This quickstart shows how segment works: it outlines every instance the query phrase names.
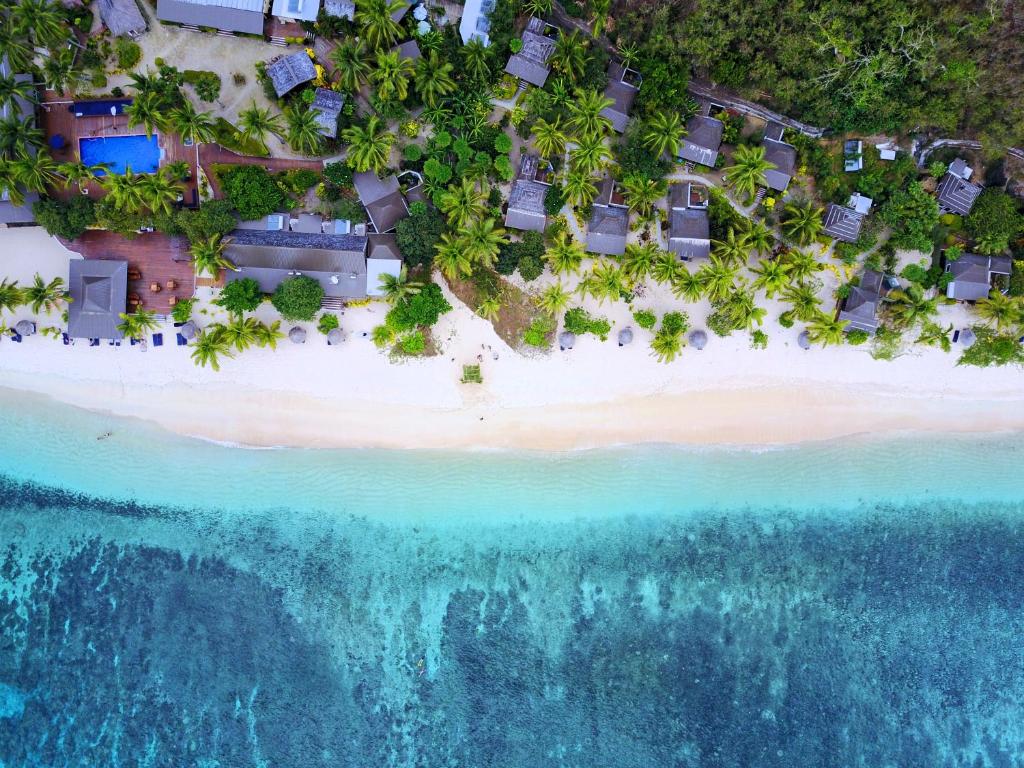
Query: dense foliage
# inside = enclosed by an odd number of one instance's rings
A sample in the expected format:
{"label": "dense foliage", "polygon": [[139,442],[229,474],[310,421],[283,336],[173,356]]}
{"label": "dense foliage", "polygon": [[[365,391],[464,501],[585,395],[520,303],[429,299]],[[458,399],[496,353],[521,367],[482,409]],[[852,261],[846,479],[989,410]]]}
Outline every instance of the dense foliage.
{"label": "dense foliage", "polygon": [[76,195],[66,202],[54,199],[42,199],[33,204],[33,213],[37,222],[50,234],[69,240],[73,240],[80,236],[96,219],[94,203],[90,198]]}
{"label": "dense foliage", "polygon": [[403,260],[410,267],[429,265],[433,258],[436,245],[445,229],[444,217],[434,208],[426,206],[421,203],[414,203],[411,208],[409,217],[400,221],[396,228],[396,238]]}
{"label": "dense foliage", "polygon": [[233,314],[241,314],[255,310],[262,301],[263,297],[258,282],[250,277],[230,282],[224,287],[216,301],[217,304]]}
{"label": "dense foliage", "polygon": [[433,326],[442,314],[451,311],[452,307],[445,298],[440,288],[436,283],[430,282],[421,289],[418,293],[395,305],[389,312],[387,318],[387,324],[399,332],[409,330],[419,326]]}
{"label": "dense foliage", "polygon": [[306,276],[299,276],[287,279],[280,284],[274,293],[271,300],[274,306],[286,320],[297,321],[307,321],[312,320],[320,308],[322,299],[324,294],[322,286],[315,280]]}
{"label": "dense foliage", "polygon": [[221,180],[226,198],[244,220],[254,220],[279,210],[285,205],[286,197],[278,182],[265,168],[254,165],[232,167],[222,173]]}

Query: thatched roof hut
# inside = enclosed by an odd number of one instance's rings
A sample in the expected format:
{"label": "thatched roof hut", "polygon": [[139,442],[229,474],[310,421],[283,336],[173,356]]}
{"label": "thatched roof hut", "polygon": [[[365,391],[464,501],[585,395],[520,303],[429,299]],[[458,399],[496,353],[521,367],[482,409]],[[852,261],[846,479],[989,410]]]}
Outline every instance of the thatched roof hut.
{"label": "thatched roof hut", "polygon": [[568,350],[573,348],[576,338],[575,334],[564,330],[558,337],[559,346],[562,351]]}
{"label": "thatched roof hut", "polygon": [[972,346],[976,340],[976,336],[972,329],[968,328],[963,330],[960,334],[959,339],[959,343],[966,347]]}
{"label": "thatched roof hut", "polygon": [[811,347],[811,341],[809,333],[806,329],[800,333],[798,337],[797,342],[800,347],[805,350],[809,350]]}
{"label": "thatched roof hut", "polygon": [[299,344],[305,343],[307,334],[304,328],[296,326],[290,329],[288,336],[289,340],[294,343]]}
{"label": "thatched roof hut", "polygon": [[633,341],[633,332],[630,326],[621,330],[618,335],[618,346],[622,347],[629,344]]}
{"label": "thatched roof hut", "polygon": [[340,328],[332,328],[327,335],[327,341],[328,345],[340,345],[343,339],[343,335]]}
{"label": "thatched roof hut", "polygon": [[704,349],[708,340],[707,333],[703,330],[694,330],[689,334],[688,339],[689,344],[698,350]]}
{"label": "thatched roof hut", "polygon": [[21,320],[15,326],[15,331],[21,336],[26,337],[35,334],[36,330],[36,326],[34,322],[26,320]]}
{"label": "thatched roof hut", "polygon": [[178,333],[186,339],[193,339],[197,335],[198,329],[194,322],[188,321],[178,329]]}

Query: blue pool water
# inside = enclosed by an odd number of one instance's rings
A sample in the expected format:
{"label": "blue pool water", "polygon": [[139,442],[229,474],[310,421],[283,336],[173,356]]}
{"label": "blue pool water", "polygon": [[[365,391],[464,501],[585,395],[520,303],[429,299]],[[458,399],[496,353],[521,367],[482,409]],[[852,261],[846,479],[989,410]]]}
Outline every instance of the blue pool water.
{"label": "blue pool water", "polygon": [[0,391],[0,766],[376,766],[500,766],[504,768],[975,767],[1020,765],[1024,757],[1024,496],[1022,435],[845,441],[758,452],[647,447],[573,454],[240,450],[168,435],[145,425]]}
{"label": "blue pool water", "polygon": [[118,175],[124,175],[129,166],[134,173],[155,173],[159,166],[161,151],[158,144],[158,138],[155,134],[151,137],[140,135],[80,138],[80,159],[86,165],[108,164],[111,172]]}

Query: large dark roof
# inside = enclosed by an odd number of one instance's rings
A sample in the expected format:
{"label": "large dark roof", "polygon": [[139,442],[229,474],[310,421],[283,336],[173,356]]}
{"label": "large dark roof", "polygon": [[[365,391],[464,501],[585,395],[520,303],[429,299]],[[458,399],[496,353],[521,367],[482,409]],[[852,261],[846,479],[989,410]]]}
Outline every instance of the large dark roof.
{"label": "large dark roof", "polygon": [[338,118],[344,104],[344,95],[335,91],[324,88],[316,88],[315,97],[310,108],[317,111],[316,119],[320,134],[332,138],[336,137],[338,124]]}
{"label": "large dark roof", "polygon": [[391,50],[398,52],[400,60],[410,60],[415,61],[421,58],[421,52],[417,42],[415,39],[403,42]]}
{"label": "large dark roof", "polygon": [[510,194],[505,221],[505,226],[517,229],[543,232],[546,225],[546,216],[544,206],[544,201],[548,190],[548,186],[536,181],[528,179],[519,179],[513,183]]}
{"label": "large dark roof", "polygon": [[825,212],[823,232],[834,239],[849,243],[855,242],[859,237],[863,223],[864,216],[851,208],[830,203]]}
{"label": "large dark roof", "polygon": [[354,173],[353,182],[360,199],[376,231],[381,234],[392,230],[398,222],[408,216],[408,208],[396,177],[392,175],[381,179],[371,172]]}
{"label": "large dark roof", "polygon": [[765,158],[774,165],[774,169],[766,171],[765,175],[767,186],[772,189],[781,192],[786,190],[796,168],[796,148],[784,142],[767,139],[763,143],[765,150]]}
{"label": "large dark roof", "polygon": [[121,321],[119,315],[126,310],[128,264],[124,261],[72,259],[69,264],[69,292],[71,299],[68,309],[68,335],[75,338],[121,339],[123,335],[117,328]]}
{"label": "large dark roof", "polygon": [[676,209],[671,210],[670,225],[669,250],[674,253],[682,259],[705,258],[710,255],[709,220],[707,211],[702,209]]}
{"label": "large dark roof", "polygon": [[874,334],[878,327],[877,312],[884,290],[883,278],[881,274],[873,270],[866,269],[862,275],[858,285],[850,289],[850,293],[844,301],[837,319],[847,322],[846,331],[859,330]]}
{"label": "large dark roof", "polygon": [[285,230],[236,229],[230,234],[231,245],[262,246],[320,249],[364,253],[366,246],[366,237],[349,234],[344,235],[336,234],[292,232]]}
{"label": "large dark roof", "polygon": [[222,5],[206,0],[157,0],[157,19],[187,25],[212,27],[218,29],[262,36],[264,25],[264,0],[223,0]]}
{"label": "large dark roof", "polygon": [[976,301],[988,297],[991,291],[992,276],[996,274],[1009,275],[1012,267],[1011,258],[1004,256],[989,256],[966,253],[947,265],[947,271],[954,277],[947,287],[947,298],[965,301]]}
{"label": "large dark roof", "polygon": [[555,42],[544,35],[545,26],[544,22],[536,18],[530,18],[521,38],[523,44],[520,52],[512,55],[505,68],[505,72],[539,87],[543,87],[550,70],[547,62],[554,50]]}
{"label": "large dark roof", "polygon": [[687,133],[680,145],[679,156],[687,161],[714,168],[724,131],[724,125],[721,121],[711,117],[698,115],[691,118],[687,122],[686,129]]}
{"label": "large dark roof", "polygon": [[103,22],[114,36],[125,35],[132,35],[144,32],[147,28],[147,24],[138,7],[135,0],[97,0],[97,6]]}
{"label": "large dark roof", "polygon": [[605,98],[611,99],[613,104],[601,111],[601,115],[609,119],[614,130],[619,133],[623,133],[627,128],[632,105],[638,90],[636,86],[623,81],[625,71],[621,64],[612,61],[608,69],[609,82],[604,94]]}
{"label": "large dark roof", "polygon": [[296,87],[316,78],[316,70],[311,58],[303,51],[283,56],[275,61],[268,63],[266,67],[266,74],[271,80],[278,96],[283,96]]}
{"label": "large dark roof", "polygon": [[950,212],[961,215],[969,214],[977,198],[982,191],[982,187],[967,181],[952,173],[947,172],[940,181],[937,190],[937,200],[941,208]]}
{"label": "large dark roof", "polygon": [[589,222],[586,241],[586,250],[593,253],[608,255],[622,255],[625,251],[629,225],[628,209],[614,206],[594,205],[592,212],[592,216]]}

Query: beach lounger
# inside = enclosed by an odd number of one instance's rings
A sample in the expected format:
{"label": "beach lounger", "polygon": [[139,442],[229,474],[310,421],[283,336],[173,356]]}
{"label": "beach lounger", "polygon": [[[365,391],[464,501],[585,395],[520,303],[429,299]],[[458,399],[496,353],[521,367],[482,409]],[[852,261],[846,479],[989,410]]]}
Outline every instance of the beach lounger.
{"label": "beach lounger", "polygon": [[960,330],[956,330],[953,334],[952,341],[953,343],[957,343],[959,339],[960,334]]}
{"label": "beach lounger", "polygon": [[176,334],[177,340],[177,346],[187,346],[187,340],[181,333]]}
{"label": "beach lounger", "polygon": [[15,332],[12,332],[11,337],[14,342],[21,343],[23,339],[21,335]]}
{"label": "beach lounger", "polygon": [[132,338],[131,337],[130,342],[130,346],[134,346],[138,344],[142,342],[138,339]]}
{"label": "beach lounger", "polygon": [[152,336],[152,345],[155,347],[161,347],[163,344],[163,333],[154,333]]}
{"label": "beach lounger", "polygon": [[73,344],[73,341],[65,331],[62,335],[62,340],[64,345],[67,346]]}
{"label": "beach lounger", "polygon": [[92,347],[96,347],[100,346],[100,340],[95,338],[94,339],[90,339],[89,346]]}

